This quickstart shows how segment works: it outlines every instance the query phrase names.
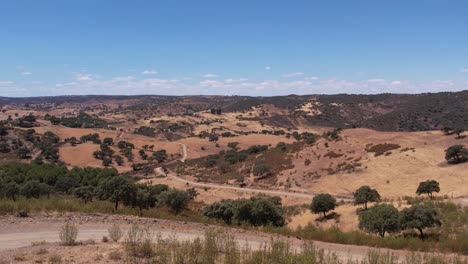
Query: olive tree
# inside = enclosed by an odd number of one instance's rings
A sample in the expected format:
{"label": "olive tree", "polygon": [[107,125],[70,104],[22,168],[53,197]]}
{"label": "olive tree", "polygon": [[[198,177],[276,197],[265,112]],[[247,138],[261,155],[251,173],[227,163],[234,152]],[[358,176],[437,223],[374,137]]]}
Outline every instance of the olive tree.
{"label": "olive tree", "polygon": [[337,205],[336,200],[332,195],[325,193],[321,194],[319,194],[314,197],[311,204],[311,208],[310,208],[313,213],[318,214],[323,213],[323,217],[325,218],[326,217],[326,213],[330,211],[335,209]]}
{"label": "olive tree", "polygon": [[99,190],[99,197],[104,200],[108,200],[115,203],[115,210],[117,210],[119,203],[122,202],[125,204],[131,204],[134,200],[136,196],[137,191],[135,185],[125,178],[121,176],[115,176],[106,181],[100,185]]}
{"label": "olive tree", "polygon": [[381,197],[377,190],[373,189],[368,186],[362,186],[354,192],[354,204],[357,205],[364,204],[364,210],[367,210],[368,208],[367,206],[368,202],[379,202],[381,198]]}
{"label": "olive tree", "polygon": [[450,146],[446,151],[445,158],[449,163],[454,163],[454,164],[468,161],[468,149],[467,149],[462,145],[452,145],[454,146]]}
{"label": "olive tree", "polygon": [[442,225],[438,215],[438,214],[434,207],[427,205],[416,204],[411,206],[410,208],[405,208],[402,212],[402,221],[405,228],[413,228],[418,230],[420,234],[420,238],[424,240],[424,234],[423,232],[424,228],[428,228]]}
{"label": "olive tree", "polygon": [[393,205],[387,204],[377,204],[367,210],[360,213],[359,216],[359,228],[367,232],[372,233],[376,233],[383,237],[385,236],[385,233],[397,232],[401,230],[401,217],[399,212]]}
{"label": "olive tree", "polygon": [[437,181],[433,180],[428,180],[424,182],[420,182],[420,183],[416,191],[417,194],[419,195],[423,194],[427,194],[430,199],[432,200],[433,198],[433,192],[440,192],[440,189],[439,184]]}

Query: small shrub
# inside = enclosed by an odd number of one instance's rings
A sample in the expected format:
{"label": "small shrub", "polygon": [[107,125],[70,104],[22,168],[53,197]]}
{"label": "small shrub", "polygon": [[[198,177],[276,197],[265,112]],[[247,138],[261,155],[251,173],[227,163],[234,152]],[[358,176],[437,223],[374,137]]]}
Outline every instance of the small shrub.
{"label": "small shrub", "polygon": [[14,260],[17,261],[26,261],[26,259],[27,259],[25,254],[23,253],[16,253],[14,257]]}
{"label": "small shrub", "polygon": [[132,225],[127,232],[127,237],[126,241],[125,246],[126,251],[129,256],[143,258],[150,258],[154,255],[154,251],[152,241],[153,241],[153,237],[149,229],[138,225]]}
{"label": "small shrub", "polygon": [[114,224],[113,226],[108,229],[109,235],[109,237],[113,240],[111,241],[117,242],[121,239],[123,235],[123,231],[120,227],[119,225]]}
{"label": "small shrub", "polygon": [[75,244],[78,233],[78,228],[73,224],[67,222],[66,224],[62,226],[60,233],[60,239],[63,245],[70,246]]}
{"label": "small shrub", "polygon": [[62,259],[61,256],[57,255],[58,254],[54,254],[50,256],[48,260],[48,263],[51,264],[60,264],[62,263]]}
{"label": "small shrub", "polygon": [[120,251],[116,250],[114,250],[110,252],[108,256],[110,260],[112,260],[117,261],[122,259],[122,255],[123,255]]}
{"label": "small shrub", "polygon": [[48,253],[48,250],[44,248],[41,248],[37,250],[36,253],[38,255],[43,255]]}

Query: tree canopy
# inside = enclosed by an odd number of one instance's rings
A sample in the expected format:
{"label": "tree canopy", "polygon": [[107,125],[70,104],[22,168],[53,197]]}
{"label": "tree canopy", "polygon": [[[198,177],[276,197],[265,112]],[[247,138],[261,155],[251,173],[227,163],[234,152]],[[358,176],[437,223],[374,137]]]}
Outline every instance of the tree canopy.
{"label": "tree canopy", "polygon": [[421,239],[425,238],[423,232],[424,228],[428,228],[442,225],[439,219],[438,214],[434,207],[427,205],[416,204],[408,208],[403,209],[402,214],[402,221],[405,228],[413,228],[419,230]]}
{"label": "tree canopy", "polygon": [[326,217],[326,213],[330,211],[335,209],[337,205],[336,200],[332,195],[325,193],[321,194],[319,194],[314,197],[311,204],[311,210],[312,212],[317,214],[322,213],[324,218]]}
{"label": "tree canopy", "polygon": [[379,202],[381,198],[381,197],[377,190],[373,189],[368,186],[363,186],[354,192],[354,204],[357,205],[364,204],[364,210],[367,210],[367,203],[370,202]]}
{"label": "tree canopy", "polygon": [[468,149],[466,148],[462,145],[453,145],[446,150],[445,159],[450,163],[456,164],[468,161]]}
{"label": "tree canopy", "polygon": [[433,193],[436,192],[440,192],[440,189],[439,184],[437,181],[433,180],[428,180],[424,182],[420,182],[420,183],[416,191],[417,194],[419,195],[423,194],[427,194],[430,199],[433,199]]}
{"label": "tree canopy", "polygon": [[281,199],[277,197],[256,196],[249,199],[225,200],[211,204],[203,209],[203,214],[207,217],[223,220],[227,224],[237,223],[236,224],[248,223],[257,226],[263,226],[267,225],[278,226],[283,226],[285,222],[283,209],[281,205]]}
{"label": "tree canopy", "polygon": [[359,228],[364,230],[370,233],[376,233],[383,237],[385,236],[385,233],[397,232],[401,230],[401,219],[399,211],[392,205],[388,204],[377,204],[367,210],[360,213],[359,216]]}

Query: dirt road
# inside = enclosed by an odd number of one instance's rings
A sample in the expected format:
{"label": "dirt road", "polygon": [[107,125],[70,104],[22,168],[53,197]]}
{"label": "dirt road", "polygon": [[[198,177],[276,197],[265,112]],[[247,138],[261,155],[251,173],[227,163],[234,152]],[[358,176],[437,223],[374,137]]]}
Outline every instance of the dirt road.
{"label": "dirt road", "polygon": [[[206,230],[220,229],[220,227],[212,226],[203,224],[154,219],[122,216],[90,215],[80,215],[72,218],[66,217],[38,217],[28,218],[0,217],[0,256],[7,254],[16,249],[30,246],[34,242],[59,242],[59,237],[60,227],[67,221],[75,223],[79,228],[78,240],[83,241],[90,239],[97,241],[101,241],[102,237],[108,235],[108,228],[115,223],[121,225],[125,230],[132,224],[140,224],[150,228],[155,235],[159,235],[164,239],[176,239],[182,241],[192,240],[198,237],[203,237]],[[253,249],[257,249],[274,240],[288,241],[294,250],[300,250],[304,242],[300,239],[233,228],[222,228],[222,231],[233,236],[239,245],[247,245]],[[366,257],[367,253],[371,248],[362,246],[358,246],[335,244],[320,242],[313,242],[314,246],[325,251],[334,253],[340,258],[344,260],[351,258],[356,260],[360,260]],[[394,250],[389,251],[402,257],[409,253],[405,251]],[[380,249],[385,252],[388,250]]]}
{"label": "dirt road", "polygon": [[181,145],[182,149],[182,154],[183,152],[182,158],[180,160],[181,162],[185,162],[185,159],[186,161],[188,155],[187,152],[187,146],[185,144],[181,143],[176,143],[180,145]]}

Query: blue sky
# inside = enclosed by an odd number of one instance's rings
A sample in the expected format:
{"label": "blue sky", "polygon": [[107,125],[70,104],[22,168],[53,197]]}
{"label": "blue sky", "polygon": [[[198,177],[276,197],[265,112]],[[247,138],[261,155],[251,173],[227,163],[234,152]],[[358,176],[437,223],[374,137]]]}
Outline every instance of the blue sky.
{"label": "blue sky", "polygon": [[82,0],[78,1],[26,0],[3,0],[0,4],[0,96],[29,96],[75,94],[220,94],[265,95],[331,93],[379,93],[386,92],[407,93],[468,90],[468,1],[332,1],[220,1],[154,1]]}

